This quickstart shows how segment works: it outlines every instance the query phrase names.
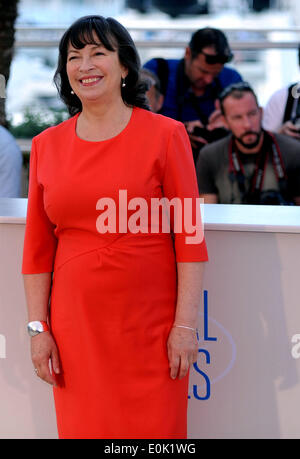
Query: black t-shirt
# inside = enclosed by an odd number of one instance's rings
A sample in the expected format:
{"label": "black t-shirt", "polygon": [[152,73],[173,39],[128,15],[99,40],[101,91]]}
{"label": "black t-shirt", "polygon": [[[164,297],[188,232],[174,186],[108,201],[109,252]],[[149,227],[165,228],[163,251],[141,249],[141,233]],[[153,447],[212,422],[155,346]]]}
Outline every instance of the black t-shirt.
{"label": "black t-shirt", "polygon": [[[219,203],[229,204],[231,203],[238,204],[242,204],[242,196],[236,180],[232,182],[229,176],[229,144],[232,135],[204,147],[200,152],[196,167],[199,190],[199,194],[217,194]],[[298,141],[279,134],[275,134],[276,139],[281,153],[287,176],[287,191],[291,198],[300,197],[300,146]],[[247,154],[239,152],[239,156],[243,165],[245,176],[245,189],[249,189],[256,165],[258,154]],[[272,162],[272,156],[269,155],[268,162],[265,171],[262,192],[279,191],[279,186]],[[266,147],[264,142],[263,148]]]}

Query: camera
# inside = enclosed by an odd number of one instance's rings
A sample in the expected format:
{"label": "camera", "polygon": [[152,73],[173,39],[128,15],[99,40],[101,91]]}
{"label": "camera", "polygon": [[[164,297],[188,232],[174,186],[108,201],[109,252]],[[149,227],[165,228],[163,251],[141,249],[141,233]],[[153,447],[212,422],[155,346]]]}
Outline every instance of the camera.
{"label": "camera", "polygon": [[294,126],[294,130],[299,131],[300,131],[300,117],[296,118],[295,117],[292,121]]}
{"label": "camera", "polygon": [[[222,138],[228,135],[228,130],[224,128],[218,128],[211,130],[209,130],[204,127],[195,126],[194,131],[193,129],[192,135],[199,137],[201,137],[209,143],[213,142]],[[198,144],[202,144],[202,142],[200,143]]]}
{"label": "camera", "polygon": [[280,192],[276,190],[269,190],[265,191],[262,191],[258,199],[255,195],[246,196],[244,200],[244,204],[269,205],[294,205],[293,203],[286,200],[285,200]]}

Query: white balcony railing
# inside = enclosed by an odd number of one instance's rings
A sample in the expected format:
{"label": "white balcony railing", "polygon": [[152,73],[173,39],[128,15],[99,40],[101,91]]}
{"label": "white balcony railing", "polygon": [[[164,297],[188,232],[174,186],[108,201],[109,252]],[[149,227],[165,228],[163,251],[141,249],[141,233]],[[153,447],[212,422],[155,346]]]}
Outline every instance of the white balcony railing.
{"label": "white balcony railing", "polygon": [[[279,49],[292,49],[297,48],[300,41],[300,27],[276,28],[223,28],[222,29],[229,38],[230,44],[233,50],[256,50]],[[138,48],[182,48],[186,45],[191,33],[197,29],[176,24],[162,27],[160,25],[148,27],[142,26],[136,26],[128,28],[133,37]],[[17,27],[15,48],[47,48],[51,47],[56,48],[65,29],[56,27]],[[275,34],[279,35],[282,38],[274,40]],[[288,35],[286,41],[282,37],[283,33]]]}

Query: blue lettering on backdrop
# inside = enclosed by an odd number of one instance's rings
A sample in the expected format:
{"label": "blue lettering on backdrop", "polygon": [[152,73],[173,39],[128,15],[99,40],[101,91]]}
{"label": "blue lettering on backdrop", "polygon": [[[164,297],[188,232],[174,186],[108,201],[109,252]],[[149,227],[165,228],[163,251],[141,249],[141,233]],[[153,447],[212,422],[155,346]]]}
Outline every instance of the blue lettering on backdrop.
{"label": "blue lettering on backdrop", "polygon": [[[193,364],[193,365],[196,371],[202,375],[205,380],[206,384],[206,393],[203,397],[198,395],[197,385],[193,385],[193,393],[194,397],[198,400],[206,400],[210,398],[211,390],[210,388],[211,386],[209,377],[203,372],[202,372],[198,366],[197,362]],[[210,355],[208,351],[204,349],[199,349],[198,352],[201,353],[205,354],[206,358],[206,363],[210,365]]]}
{"label": "blue lettering on backdrop", "polygon": [[[209,376],[200,369],[197,362],[193,364],[194,369],[205,379],[206,385],[206,394],[201,397],[198,393],[198,386],[193,384],[193,395],[195,399],[200,400],[206,400],[210,398],[211,392],[211,385],[210,381]],[[208,294],[207,290],[204,290],[203,317],[204,321],[203,322],[204,327],[203,330],[203,335],[204,341],[217,341],[217,337],[210,337],[208,331]],[[205,349],[199,348],[198,350],[199,354],[203,353],[206,357],[206,364],[210,364],[211,360],[209,351]],[[200,340],[198,331],[197,336],[198,341]],[[189,394],[188,398],[190,399],[191,397]]]}
{"label": "blue lettering on backdrop", "polygon": [[204,292],[204,340],[207,341],[217,341],[217,338],[215,337],[209,337],[208,334],[208,293],[206,289]]}

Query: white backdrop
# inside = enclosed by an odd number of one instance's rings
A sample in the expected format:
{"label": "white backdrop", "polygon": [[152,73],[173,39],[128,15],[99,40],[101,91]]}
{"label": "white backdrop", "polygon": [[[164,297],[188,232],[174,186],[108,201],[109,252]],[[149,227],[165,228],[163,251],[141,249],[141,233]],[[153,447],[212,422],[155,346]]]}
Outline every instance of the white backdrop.
{"label": "white backdrop", "polygon": [[[208,316],[208,338],[217,337],[216,341],[205,340],[202,322],[199,334],[199,349],[204,349],[199,354],[198,365],[205,376],[194,369],[191,374],[190,388],[191,402],[189,408],[189,437],[197,438],[300,438],[299,408],[300,404],[300,360],[292,358],[292,336],[300,333],[299,282],[300,234],[218,231],[206,231],[206,237],[211,261],[207,265],[203,287],[207,290]],[[207,400],[200,400],[193,396],[193,391],[199,396]]]}
{"label": "white backdrop", "polygon": [[[244,215],[236,214],[237,206],[208,206],[205,218],[206,237],[210,260],[206,266],[199,324],[199,356],[197,365],[191,370],[188,438],[300,438],[300,424],[298,420],[300,401],[300,361],[291,337],[300,333],[299,282],[300,236],[300,209],[276,210],[278,221],[282,221],[282,227],[272,225],[267,217],[267,208],[256,212],[259,223],[244,225]],[[35,377],[30,359],[29,348],[30,342],[25,329],[27,319],[22,277],[20,273],[24,232],[25,200],[14,200],[15,208],[9,208],[0,201],[0,229],[0,390],[1,398],[0,421],[0,438],[57,438],[55,415],[51,388]],[[292,212],[289,226],[286,212]],[[255,209],[247,214],[251,220]],[[235,214],[228,212],[233,207]]]}

